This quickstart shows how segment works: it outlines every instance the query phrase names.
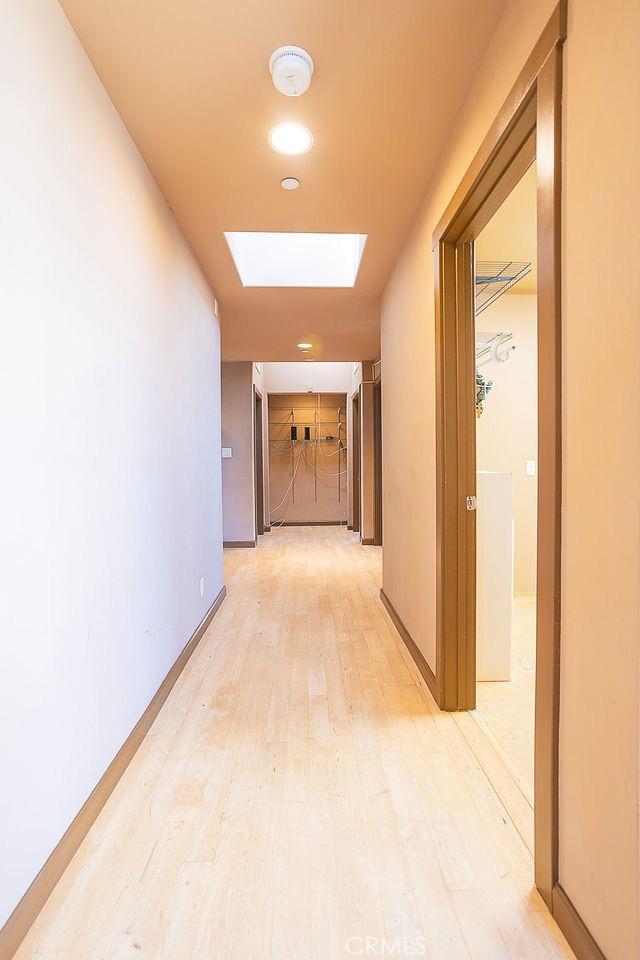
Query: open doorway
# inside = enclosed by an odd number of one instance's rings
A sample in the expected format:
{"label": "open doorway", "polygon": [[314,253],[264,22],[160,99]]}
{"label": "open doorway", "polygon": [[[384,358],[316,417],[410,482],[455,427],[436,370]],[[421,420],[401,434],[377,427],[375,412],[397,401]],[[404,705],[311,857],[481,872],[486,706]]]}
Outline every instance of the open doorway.
{"label": "open doorway", "polygon": [[[477,536],[476,401],[475,245],[482,232],[535,161],[536,194],[537,324],[537,528],[534,768],[534,804],[519,822],[533,850],[536,886],[552,911],[558,886],[558,752],[559,748],[561,557],[561,257],[561,171],[562,45],[566,32],[566,6],[558,6],[433,233],[436,286],[436,509],[436,673],[425,677],[442,709],[473,711],[476,707],[476,540]],[[471,716],[460,717],[479,752],[485,742]],[[509,794],[518,795],[507,786],[500,796],[506,806]]]}
{"label": "open doorway", "polygon": [[537,524],[537,338],[536,166],[534,162],[475,240],[476,497],[476,709],[471,713],[494,751],[499,755],[523,797],[533,811],[535,703]]}
{"label": "open doorway", "polygon": [[382,546],[383,541],[383,535],[382,506],[383,502],[382,489],[382,383],[379,373],[377,379],[374,375],[373,394],[374,452],[374,545]]}
{"label": "open doorway", "polygon": [[360,407],[360,387],[352,398],[352,436],[350,442],[352,454],[351,458],[352,472],[351,490],[352,494],[352,528],[354,532],[360,532],[361,528],[361,430]]}
{"label": "open doorway", "polygon": [[255,514],[256,536],[264,534],[265,530],[264,515],[264,475],[263,452],[263,416],[262,397],[259,391],[254,387],[254,454]]}

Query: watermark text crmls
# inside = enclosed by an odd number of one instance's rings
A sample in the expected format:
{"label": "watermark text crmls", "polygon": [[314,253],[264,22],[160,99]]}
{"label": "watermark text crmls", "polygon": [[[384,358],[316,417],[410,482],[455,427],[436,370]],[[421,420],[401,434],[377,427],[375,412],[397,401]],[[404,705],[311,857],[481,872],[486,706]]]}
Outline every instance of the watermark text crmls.
{"label": "watermark text crmls", "polygon": [[425,956],[427,952],[426,939],[421,936],[411,937],[401,937],[353,936],[348,938],[345,945],[348,955],[356,957],[389,957],[404,958]]}

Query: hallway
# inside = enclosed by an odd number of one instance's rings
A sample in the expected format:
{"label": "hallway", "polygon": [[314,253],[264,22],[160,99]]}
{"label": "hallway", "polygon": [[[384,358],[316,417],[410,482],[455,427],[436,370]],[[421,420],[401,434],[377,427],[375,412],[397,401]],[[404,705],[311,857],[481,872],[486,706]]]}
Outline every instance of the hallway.
{"label": "hallway", "polygon": [[438,960],[572,957],[571,953],[533,886],[531,856],[463,737],[453,715],[441,714],[430,698],[378,598],[381,550],[363,547],[342,527],[276,529],[261,539],[258,549],[225,551],[227,597],[140,748],[16,956],[69,960],[261,958],[334,960],[352,956],[428,956]]}

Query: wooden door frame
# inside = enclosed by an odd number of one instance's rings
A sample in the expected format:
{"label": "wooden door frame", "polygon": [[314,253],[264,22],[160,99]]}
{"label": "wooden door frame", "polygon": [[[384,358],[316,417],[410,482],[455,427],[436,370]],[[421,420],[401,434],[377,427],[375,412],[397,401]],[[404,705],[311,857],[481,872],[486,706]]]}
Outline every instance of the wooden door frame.
{"label": "wooden door frame", "polygon": [[351,419],[352,435],[347,441],[352,447],[351,463],[352,473],[352,528],[354,532],[361,533],[361,450],[360,387],[351,395],[352,413]]}
{"label": "wooden door frame", "polygon": [[374,545],[381,546],[383,542],[382,519],[383,502],[382,495],[382,397],[381,393],[382,387],[381,376],[374,377],[373,392],[373,411],[374,427],[373,431],[374,449]]}
{"label": "wooden door frame", "polygon": [[558,877],[558,750],[560,643],[561,459],[561,297],[560,252],[562,49],[566,33],[566,0],[559,3],[433,235],[436,307],[437,537],[436,699],[444,710],[470,709],[475,705],[475,514],[466,509],[466,497],[475,495],[475,392],[473,276],[473,242],[533,161],[537,160],[538,354],[538,511],[535,772],[534,808],[535,828],[535,883],[550,908]]}
{"label": "wooden door frame", "polygon": [[[264,463],[263,440],[263,396],[254,383],[253,388],[253,428],[254,450],[254,473],[256,542],[259,535],[265,534],[264,503]],[[258,405],[259,400],[261,417],[257,417]]]}

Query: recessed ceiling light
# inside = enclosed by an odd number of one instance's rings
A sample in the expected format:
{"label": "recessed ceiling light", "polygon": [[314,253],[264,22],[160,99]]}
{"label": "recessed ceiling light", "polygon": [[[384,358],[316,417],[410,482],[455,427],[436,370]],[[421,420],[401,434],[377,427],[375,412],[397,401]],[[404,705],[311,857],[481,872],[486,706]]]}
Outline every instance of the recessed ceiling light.
{"label": "recessed ceiling light", "polygon": [[313,144],[313,135],[305,126],[296,122],[284,122],[277,125],[270,130],[268,139],[271,147],[277,152],[291,156],[296,156],[306,153]]}
{"label": "recessed ceiling light", "polygon": [[303,342],[297,344],[297,347],[302,350],[307,350],[312,348],[312,344],[310,343]]}
{"label": "recessed ceiling light", "polygon": [[300,185],[300,181],[296,178],[290,177],[286,177],[281,182],[281,187],[284,189],[289,191],[298,189]]}
{"label": "recessed ceiling light", "polygon": [[305,357],[305,362],[315,362],[315,358],[309,357]]}

